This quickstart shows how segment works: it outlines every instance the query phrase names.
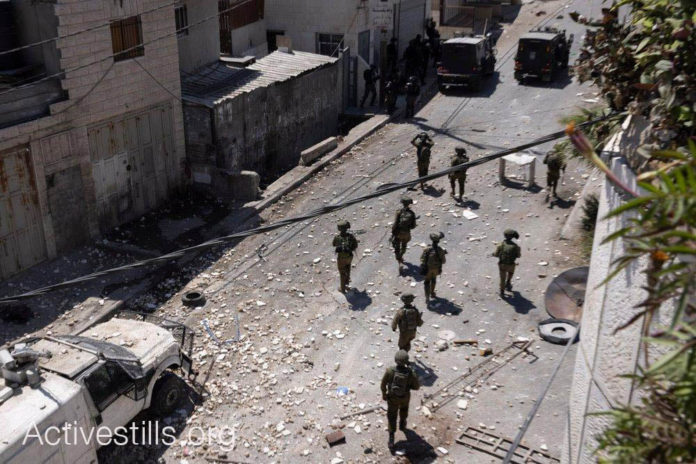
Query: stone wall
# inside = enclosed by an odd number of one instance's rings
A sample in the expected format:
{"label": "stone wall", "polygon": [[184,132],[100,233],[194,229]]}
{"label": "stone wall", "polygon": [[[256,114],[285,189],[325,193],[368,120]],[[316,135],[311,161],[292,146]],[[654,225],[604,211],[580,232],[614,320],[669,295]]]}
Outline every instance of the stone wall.
{"label": "stone wall", "polygon": [[[118,123],[129,116],[169,107],[171,112],[171,132],[166,135],[167,162],[177,166],[167,181],[172,188],[183,184],[184,141],[183,118],[180,102],[179,59],[173,5],[141,16],[144,56],[114,63],[110,28],[95,26],[142,13],[167,3],[161,0],[132,1],[94,0],[57,0],[52,6],[58,25],[57,34],[64,35],[90,28],[94,30],[59,39],[56,44],[60,57],[59,66],[65,73],[60,82],[63,90],[67,92],[69,99],[50,105],[50,115],[0,129],[0,152],[26,145],[30,147],[31,162],[44,232],[46,253],[49,258],[78,244],[86,237],[98,237],[100,229],[118,224],[100,224],[96,201],[93,157],[101,151],[90,145],[89,133],[93,127]],[[81,195],[73,190],[69,194],[77,203],[84,205],[84,214],[73,208],[60,208],[60,202],[47,186],[79,171],[83,187]],[[71,219],[78,216],[87,223],[86,234],[77,233],[62,225],[74,223]],[[148,70],[152,77],[141,68]]]}

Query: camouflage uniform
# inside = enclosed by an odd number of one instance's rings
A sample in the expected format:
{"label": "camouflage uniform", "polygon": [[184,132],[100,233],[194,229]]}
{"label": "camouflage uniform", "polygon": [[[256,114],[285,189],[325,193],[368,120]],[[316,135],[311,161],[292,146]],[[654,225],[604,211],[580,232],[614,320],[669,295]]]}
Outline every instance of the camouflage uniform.
{"label": "camouflage uniform", "polygon": [[397,416],[399,416],[399,429],[403,431],[407,430],[407,421],[411,390],[417,390],[421,387],[417,376],[408,364],[408,353],[402,350],[397,353],[395,357],[397,365],[386,369],[381,382],[381,390],[383,400],[387,401],[387,412],[389,436],[389,448],[393,447]]}
{"label": "camouflage uniform", "polygon": [[[431,138],[424,131],[415,137],[411,142],[417,149],[417,157],[418,177],[422,177],[428,175],[431,152],[431,149],[434,144]],[[424,188],[424,182],[421,182],[421,188]]]}
{"label": "camouflage uniform", "polygon": [[398,347],[402,350],[409,351],[411,346],[411,341],[416,337],[417,331],[417,327],[423,326],[422,314],[411,304],[415,298],[413,294],[408,293],[402,295],[401,299],[405,306],[398,310],[393,319],[392,324],[392,331],[399,329],[399,336]]}
{"label": "camouflage uniform", "polygon": [[556,190],[561,173],[561,170],[565,171],[566,167],[566,163],[562,154],[551,150],[544,158],[543,163],[547,165],[547,187],[550,191],[546,194],[551,193],[555,196],[557,196]]}
{"label": "camouflage uniform", "polygon": [[512,290],[512,285],[511,281],[515,270],[515,260],[521,256],[521,251],[519,246],[513,242],[513,238],[519,238],[519,234],[515,231],[511,229],[507,229],[504,234],[505,239],[496,249],[493,256],[499,258],[500,286],[500,292],[503,293],[505,289]]}
{"label": "camouflage uniform", "polygon": [[[466,168],[450,173],[448,176],[450,181],[452,197],[455,197],[455,181],[458,182],[459,190],[459,199],[461,202],[465,189],[465,184],[467,172]],[[452,157],[450,165],[452,167],[468,162],[469,158],[466,154],[465,148],[461,147],[457,147],[455,150],[456,154]]]}
{"label": "camouflage uniform", "polygon": [[434,233],[429,235],[433,243],[423,251],[421,258],[421,274],[425,276],[424,283],[426,301],[429,301],[431,297],[436,297],[435,289],[437,277],[442,273],[442,265],[447,261],[445,256],[447,252],[438,245],[439,240],[444,235]]}
{"label": "camouflage uniform", "polygon": [[337,265],[340,277],[340,284],[339,291],[345,292],[350,279],[351,266],[353,257],[353,253],[357,248],[358,242],[354,235],[349,232],[350,224],[348,221],[339,221],[338,226],[340,233],[335,236],[333,240],[333,245],[337,254]]}
{"label": "camouflage uniform", "polygon": [[411,240],[411,230],[416,227],[416,217],[414,212],[408,207],[413,201],[409,198],[404,196],[401,200],[403,207],[396,214],[392,226],[392,236],[391,241],[394,248],[396,259],[400,266],[403,262],[403,256],[406,250],[408,242]]}

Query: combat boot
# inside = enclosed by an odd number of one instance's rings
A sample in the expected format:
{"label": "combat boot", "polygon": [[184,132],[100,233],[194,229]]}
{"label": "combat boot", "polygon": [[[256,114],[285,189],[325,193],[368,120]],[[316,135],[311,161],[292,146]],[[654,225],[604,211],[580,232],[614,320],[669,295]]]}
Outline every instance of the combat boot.
{"label": "combat boot", "polygon": [[512,286],[511,282],[508,281],[506,285],[505,289],[509,291],[512,291]]}
{"label": "combat boot", "polygon": [[389,432],[388,445],[388,446],[390,450],[394,448],[394,439],[395,435],[394,432]]}
{"label": "combat boot", "polygon": [[407,426],[407,422],[405,419],[401,419],[399,425],[399,430],[403,432],[407,432],[408,431]]}

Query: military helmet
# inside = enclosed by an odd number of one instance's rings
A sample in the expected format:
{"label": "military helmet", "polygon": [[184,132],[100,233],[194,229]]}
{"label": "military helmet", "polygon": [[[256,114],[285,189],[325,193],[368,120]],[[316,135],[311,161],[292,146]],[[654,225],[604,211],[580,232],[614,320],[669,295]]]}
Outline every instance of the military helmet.
{"label": "military helmet", "polygon": [[405,293],[401,295],[401,301],[405,303],[410,303],[414,301],[415,297],[412,293]]}
{"label": "military helmet", "polygon": [[459,146],[455,148],[455,153],[460,154],[465,154],[467,153],[465,147]]}
{"label": "military helmet", "polygon": [[342,220],[337,223],[337,226],[339,230],[349,229],[350,227],[350,222],[346,220]]}
{"label": "military helmet", "polygon": [[408,205],[413,203],[413,201],[410,197],[406,196],[402,196],[400,200],[404,205]]}
{"label": "military helmet", "polygon": [[432,241],[437,242],[445,235],[440,232],[438,233],[431,233],[430,236],[429,236]]}
{"label": "military helmet", "polygon": [[506,229],[504,232],[504,237],[508,239],[517,238],[519,238],[519,236],[518,232],[512,229]]}
{"label": "military helmet", "polygon": [[408,364],[409,360],[409,356],[407,351],[403,350],[399,350],[395,355],[395,361],[397,365],[404,365]]}

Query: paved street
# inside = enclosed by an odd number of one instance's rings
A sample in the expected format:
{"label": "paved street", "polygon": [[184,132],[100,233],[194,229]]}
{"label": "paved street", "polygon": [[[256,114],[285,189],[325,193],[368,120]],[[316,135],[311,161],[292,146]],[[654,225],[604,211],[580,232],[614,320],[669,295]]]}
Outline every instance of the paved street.
{"label": "paved street", "polygon": [[[457,204],[450,196],[446,177],[432,182],[425,191],[411,191],[418,223],[405,258],[408,264],[406,276],[399,276],[389,241],[390,225],[402,191],[298,225],[243,241],[186,287],[204,289],[209,302],[197,311],[181,306],[179,294],[159,309],[161,314],[187,321],[201,331],[195,347],[201,383],[211,369],[205,386],[208,396],[183,423],[185,412],[168,421],[179,425],[180,441],[196,425],[227,425],[236,429],[236,445],[226,458],[247,462],[330,462],[337,457],[352,462],[385,462],[390,456],[386,446],[386,416],[382,410],[339,420],[341,416],[382,404],[378,385],[386,366],[392,365],[398,336],[389,329],[401,292],[413,292],[425,322],[410,353],[424,386],[412,395],[409,423],[416,435],[408,443],[398,431],[396,451],[413,462],[497,462],[493,458],[455,443],[455,439],[469,425],[512,439],[552,371],[563,348],[538,340],[536,324],[547,317],[542,295],[555,274],[584,263],[580,251],[557,239],[561,228],[590,171],[586,167],[573,160],[558,191],[564,200],[550,208],[540,188],[525,188],[519,180],[525,173],[507,165],[512,183],[500,185],[497,161],[469,170],[465,203]],[[498,73],[477,93],[465,91],[437,95],[410,121],[390,124],[263,214],[268,223],[368,192],[385,183],[407,180],[416,176],[415,151],[409,142],[418,131],[427,130],[435,140],[431,171],[447,167],[455,146],[464,145],[472,159],[499,148],[517,145],[561,128],[560,118],[593,101],[593,91],[567,79],[548,85],[519,86],[512,76],[515,36],[546,18],[569,29],[576,37],[571,60],[575,57],[583,31],[564,16],[581,5],[565,9],[560,1],[526,6],[511,30],[498,43]],[[473,346],[453,346],[438,352],[436,341],[453,337],[476,340],[496,353],[517,339],[533,339],[530,355],[519,356],[480,385],[463,390],[464,383],[448,392],[459,397],[441,407],[426,402],[431,412],[421,409],[421,399],[485,360]],[[522,443],[559,457],[565,425],[572,362],[572,350]],[[442,245],[448,252],[435,303],[429,310],[424,303],[422,280],[416,267],[430,232],[443,231]],[[348,219],[360,242],[352,272],[352,291],[344,295],[337,291],[338,277],[331,241],[339,219]],[[518,230],[522,251],[511,297],[499,297],[497,261],[490,256],[506,228]],[[181,441],[163,452],[168,461],[204,462],[206,452],[218,457],[218,445],[200,447]],[[329,449],[323,436],[335,428],[343,428],[347,442]],[[236,337],[238,317],[240,341],[218,346],[201,327],[201,320],[207,320],[220,341]],[[540,157],[551,145],[537,147],[537,184],[544,186],[546,173]],[[478,215],[474,220],[463,217],[465,209]],[[469,400],[465,410],[457,406],[459,398]],[[347,387],[347,394],[338,393],[339,387]]]}

